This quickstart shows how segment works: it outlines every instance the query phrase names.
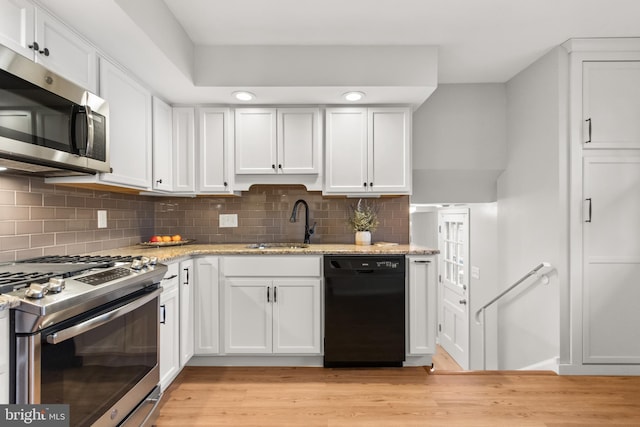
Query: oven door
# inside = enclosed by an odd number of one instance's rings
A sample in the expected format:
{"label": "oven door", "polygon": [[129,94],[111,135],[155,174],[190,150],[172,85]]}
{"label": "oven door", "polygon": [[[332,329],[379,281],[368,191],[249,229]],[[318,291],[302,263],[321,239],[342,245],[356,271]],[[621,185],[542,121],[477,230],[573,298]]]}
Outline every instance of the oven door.
{"label": "oven door", "polygon": [[113,426],[118,424],[146,398],[159,381],[158,356],[158,318],[160,289],[155,289],[151,292],[146,291],[43,330],[37,334],[17,338],[16,403],[70,404],[70,426]]}

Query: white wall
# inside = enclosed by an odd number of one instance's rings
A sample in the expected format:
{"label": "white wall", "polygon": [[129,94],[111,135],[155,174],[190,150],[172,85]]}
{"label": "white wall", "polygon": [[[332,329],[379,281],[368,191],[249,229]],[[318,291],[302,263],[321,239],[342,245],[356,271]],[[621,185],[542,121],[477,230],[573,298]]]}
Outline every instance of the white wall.
{"label": "white wall", "polygon": [[488,84],[456,84],[440,85],[436,90],[413,114],[413,188],[412,203],[458,203],[489,202],[497,200],[496,181],[499,174],[504,170],[506,162],[506,89],[504,84]]}
{"label": "white wall", "polygon": [[[567,54],[562,48],[556,48],[507,82],[507,123],[508,153],[506,171],[498,178],[498,249],[500,269],[499,288],[505,289],[542,261],[549,261],[564,273],[566,254],[563,248],[566,224],[561,203],[565,169],[561,163],[566,137],[566,80]],[[537,283],[533,280],[499,305],[498,322],[499,326],[498,353],[500,369],[515,369],[544,366],[538,364],[556,360],[559,355],[559,333],[560,285],[557,274],[553,274],[548,285]]]}

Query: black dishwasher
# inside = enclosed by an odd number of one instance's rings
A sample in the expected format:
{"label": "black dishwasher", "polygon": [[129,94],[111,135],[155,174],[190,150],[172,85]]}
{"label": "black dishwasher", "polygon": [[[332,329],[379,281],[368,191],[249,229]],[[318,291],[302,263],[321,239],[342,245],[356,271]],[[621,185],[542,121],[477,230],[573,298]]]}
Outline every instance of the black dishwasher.
{"label": "black dishwasher", "polygon": [[367,367],[400,366],[405,359],[405,256],[380,256],[358,255],[346,256],[332,255],[324,257],[325,297],[325,322],[324,367]]}

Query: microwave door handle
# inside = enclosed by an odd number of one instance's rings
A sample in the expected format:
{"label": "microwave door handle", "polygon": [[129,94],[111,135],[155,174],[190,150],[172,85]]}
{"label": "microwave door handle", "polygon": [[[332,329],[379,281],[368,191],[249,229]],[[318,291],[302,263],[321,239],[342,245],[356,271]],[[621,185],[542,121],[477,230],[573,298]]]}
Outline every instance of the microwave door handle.
{"label": "microwave door handle", "polygon": [[74,154],[78,155],[80,152],[78,145],[76,130],[77,115],[83,111],[80,106],[74,104],[72,107],[70,125],[70,131],[69,131],[71,143],[71,147]]}
{"label": "microwave door handle", "polygon": [[93,114],[91,108],[87,105],[84,106],[86,113],[87,136],[86,151],[86,157],[92,157],[93,153],[94,143],[94,133]]}
{"label": "microwave door handle", "polygon": [[50,344],[57,344],[87,332],[125,315],[137,309],[160,295],[162,288],[160,288],[139,298],[128,304],[68,328],[53,333],[46,336],[46,341]]}

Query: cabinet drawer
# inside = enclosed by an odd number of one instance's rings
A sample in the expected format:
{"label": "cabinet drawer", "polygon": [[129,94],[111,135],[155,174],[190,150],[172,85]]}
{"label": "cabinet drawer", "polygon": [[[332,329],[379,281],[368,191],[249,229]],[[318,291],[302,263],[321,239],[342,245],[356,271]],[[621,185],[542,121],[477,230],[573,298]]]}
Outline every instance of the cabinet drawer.
{"label": "cabinet drawer", "polygon": [[263,277],[267,276],[288,277],[319,277],[321,274],[321,257],[317,256],[303,255],[298,256],[264,255],[258,255],[254,256],[233,256],[223,257],[223,276]]}

